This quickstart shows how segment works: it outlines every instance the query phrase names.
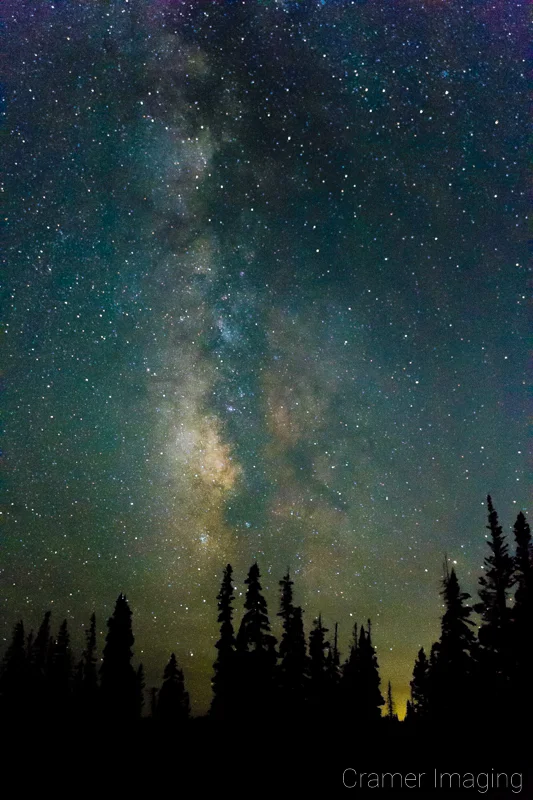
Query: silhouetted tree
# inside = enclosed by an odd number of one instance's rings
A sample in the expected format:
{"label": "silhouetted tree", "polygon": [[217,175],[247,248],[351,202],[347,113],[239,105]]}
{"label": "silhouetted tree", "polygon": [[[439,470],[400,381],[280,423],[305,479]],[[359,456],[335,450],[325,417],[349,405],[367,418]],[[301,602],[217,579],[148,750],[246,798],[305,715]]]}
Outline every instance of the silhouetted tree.
{"label": "silhouetted tree", "polygon": [[530,527],[523,513],[519,512],[513,528],[516,547],[514,562],[516,588],[513,616],[523,624],[525,630],[533,631],[533,544]]}
{"label": "silhouetted tree", "polygon": [[32,669],[34,673],[44,680],[47,663],[50,653],[51,632],[50,625],[51,611],[47,611],[40,626],[37,634],[32,643],[30,656]]}
{"label": "silhouetted tree", "polygon": [[158,695],[157,706],[157,719],[164,724],[181,725],[188,719],[190,711],[189,704],[189,696],[185,689],[183,672],[178,666],[175,654],[172,653],[169,661],[164,671],[163,682]]}
{"label": "silhouetted tree", "polygon": [[411,709],[415,718],[420,722],[426,720],[428,715],[430,686],[429,688],[429,674],[430,672],[429,663],[425,653],[424,648],[420,648],[414,667],[412,679],[410,683],[411,691]]}
{"label": "silhouetted tree", "polygon": [[89,629],[85,631],[85,635],[86,641],[83,653],[83,678],[86,696],[91,699],[96,697],[98,685],[96,645],[96,617],[94,611],[91,616]]}
{"label": "silhouetted tree", "polygon": [[334,628],[334,636],[333,645],[329,647],[326,659],[326,686],[327,704],[329,708],[329,715],[332,719],[337,718],[340,708],[340,683],[341,679],[340,656],[338,645],[338,623],[336,622]]}
{"label": "silhouetted tree", "polygon": [[85,631],[86,643],[83,653],[83,677],[89,693],[95,694],[98,682],[96,665],[97,661],[96,650],[96,617],[94,611],[91,616],[89,629]]}
{"label": "silhouetted tree", "polygon": [[28,710],[27,705],[28,677],[28,658],[25,646],[24,626],[21,619],[14,627],[11,643],[4,655],[0,668],[0,710],[4,719],[12,722],[25,719]]}
{"label": "silhouetted tree", "polygon": [[472,629],[473,623],[471,619],[472,609],[466,602],[471,596],[461,591],[454,568],[450,572],[445,561],[445,573],[442,583],[442,592],[445,608],[441,623],[441,634],[438,646],[433,648],[429,674],[430,688],[430,713],[434,721],[442,726],[471,710],[474,699],[475,662],[474,657],[476,642]]}
{"label": "silhouetted tree", "polygon": [[51,617],[51,611],[47,611],[32,643],[29,662],[29,680],[28,689],[29,701],[33,708],[33,713],[37,716],[48,712],[49,693],[48,672],[53,654],[54,641],[51,635],[50,621]]}
{"label": "silhouetted tree", "polygon": [[50,666],[48,671],[51,696],[55,713],[60,717],[64,717],[67,713],[70,699],[72,676],[72,659],[67,620],[65,619],[62,623],[59,629],[58,635],[54,643]]}
{"label": "silhouetted tree", "polygon": [[296,715],[304,700],[306,688],[307,654],[301,607],[295,607],[293,603],[293,582],[288,571],[279,583],[281,588],[280,607],[278,614],[281,618],[283,631],[279,647],[279,654],[280,662],[277,669],[277,682],[280,695],[280,703],[283,708],[290,707],[292,714]]}
{"label": "silhouetted tree", "polygon": [[360,694],[358,708],[361,719],[369,726],[376,725],[381,717],[381,707],[385,702],[380,690],[380,680],[378,660],[371,638],[371,623],[369,619],[366,633],[362,625],[360,633],[357,654],[358,679],[360,686]]}
{"label": "silhouetted tree", "polygon": [[218,621],[220,625],[220,636],[215,645],[218,651],[216,660],[214,664],[214,675],[212,680],[213,696],[210,712],[214,717],[221,718],[230,717],[235,701],[235,639],[233,625],[233,610],[232,603],[234,599],[232,579],[232,567],[229,563],[224,570],[220,591],[217,596],[218,606]]}
{"label": "silhouetted tree", "polygon": [[263,596],[258,565],[254,563],[250,568],[245,584],[247,588],[244,606],[245,610],[236,640],[236,648],[238,667],[239,697],[239,715],[247,715],[253,706],[256,713],[263,716],[271,713],[272,709],[271,703],[274,685],[274,673],[277,656],[275,648],[276,642],[275,637],[271,634],[266,601]]}
{"label": "silhouetted tree", "polygon": [[28,663],[30,662],[33,645],[34,639],[34,633],[32,628],[26,638],[26,654]]}
{"label": "silhouetted tree", "polygon": [[487,499],[489,524],[485,527],[491,532],[488,545],[492,553],[483,560],[486,568],[485,574],[479,578],[481,603],[476,604],[476,609],[482,616],[482,624],[479,632],[480,644],[492,650],[498,652],[505,648],[505,644],[507,640],[506,632],[509,624],[509,611],[507,605],[508,593],[514,582],[513,572],[514,568],[513,560],[509,554],[501,526],[489,495]]}
{"label": "silhouetted tree", "polygon": [[368,619],[368,633],[362,625],[358,633],[358,624],[354,624],[352,645],[342,671],[340,690],[345,719],[349,722],[356,717],[362,726],[372,726],[377,724],[381,717],[380,707],[385,703],[380,691],[380,684],[379,667],[375,650],[372,644],[371,635],[371,623]]}
{"label": "silhouetted tree", "polygon": [[338,648],[338,624],[336,621],[334,629],[334,638],[333,645],[329,647],[326,662],[326,670],[328,682],[331,687],[338,685],[340,678],[340,656]]}
{"label": "silhouetted tree", "polygon": [[85,631],[85,646],[81,658],[76,667],[74,681],[74,696],[76,711],[79,717],[86,725],[95,721],[97,714],[98,692],[98,684],[96,648],[96,618],[94,612],[90,619],[90,625]]}
{"label": "silhouetted tree", "polygon": [[340,686],[340,691],[344,711],[344,715],[348,720],[357,713],[358,699],[358,627],[356,622],[353,629],[352,640],[348,656],[342,668]]}
{"label": "silhouetted tree", "polygon": [[326,639],[327,628],[323,626],[321,614],[313,622],[313,627],[309,636],[309,695],[312,705],[315,712],[323,713],[329,699],[328,686],[327,654],[331,644]]}
{"label": "silhouetted tree", "polygon": [[481,614],[482,621],[478,636],[481,647],[480,653],[481,667],[484,678],[484,693],[493,695],[493,699],[487,701],[491,706],[490,715],[502,715],[509,701],[510,684],[512,668],[510,621],[511,617],[508,605],[508,595],[514,582],[514,564],[509,552],[490,494],[487,498],[488,514],[488,523],[487,528],[490,532],[488,543],[490,555],[484,559],[485,573],[479,579],[479,594],[481,602],[475,605],[475,610]]}
{"label": "silhouetted tree", "polygon": [[280,597],[280,610],[277,615],[281,618],[283,631],[279,645],[279,657],[281,661],[280,668],[280,680],[284,672],[284,662],[286,657],[291,651],[292,623],[294,611],[293,598],[293,582],[290,577],[290,570],[288,569],[286,575],[278,582],[281,588]]}
{"label": "silhouetted tree", "polygon": [[533,699],[530,691],[526,689],[533,673],[533,545],[530,528],[523,513],[519,512],[514,525],[514,535],[516,546],[514,562],[516,585],[515,601],[512,614],[513,679],[512,683],[514,708],[522,713],[529,720],[533,714]]}
{"label": "silhouetted tree", "polygon": [[387,690],[386,709],[386,717],[389,723],[389,724],[398,722],[398,719],[396,711],[396,706],[393,698],[392,689],[392,685],[389,679]]}
{"label": "silhouetted tree", "polygon": [[133,654],[132,649],[134,642],[131,620],[132,614],[125,596],[121,594],[117,599],[113,615],[108,620],[108,631],[103,652],[103,662],[100,670],[102,707],[104,714],[114,720],[121,721],[130,721],[135,718],[137,709],[135,672],[131,664]]}
{"label": "silhouetted tree", "polygon": [[144,664],[140,663],[137,670],[136,675],[136,716],[141,717],[145,702],[144,694],[145,686],[145,675],[143,665]]}
{"label": "silhouetted tree", "polygon": [[415,724],[417,724],[416,714],[413,707],[412,701],[407,700],[406,709],[406,714],[404,719],[404,723],[410,727]]}

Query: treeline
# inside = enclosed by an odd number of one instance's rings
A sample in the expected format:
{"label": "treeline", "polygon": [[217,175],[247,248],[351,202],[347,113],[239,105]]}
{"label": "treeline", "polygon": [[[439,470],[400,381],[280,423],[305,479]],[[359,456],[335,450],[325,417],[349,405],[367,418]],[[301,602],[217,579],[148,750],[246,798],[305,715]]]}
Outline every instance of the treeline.
{"label": "treeline", "polygon": [[[306,637],[302,607],[295,604],[290,571],[280,580],[279,612],[282,632],[279,643],[272,633],[266,601],[262,592],[259,567],[255,562],[248,572],[243,614],[237,631],[234,625],[234,591],[231,564],[225,568],[217,600],[220,631],[212,681],[213,697],[208,717],[215,726],[249,719],[252,709],[255,720],[316,725],[357,723],[358,729],[370,732],[386,725],[392,731],[399,727],[390,682],[383,697],[371,622],[354,626],[349,651],[342,660],[338,645],[337,624],[329,631],[319,615]],[[488,553],[479,582],[479,603],[469,605],[470,596],[461,590],[455,570],[445,562],[442,584],[443,612],[440,637],[427,656],[422,648],[415,662],[404,727],[413,732],[471,722],[505,725],[533,711],[528,679],[532,675],[533,591],[533,549],[530,528],[522,512],[514,523],[514,551],[512,555],[489,495],[488,500]],[[133,650],[132,613],[124,595],[120,595],[110,619],[100,665],[97,658],[96,615],[91,617],[81,658],[75,662],[66,619],[54,637],[51,630],[51,612],[47,611],[38,632],[26,634],[22,620],[17,623],[0,668],[0,713],[5,722],[49,719],[87,724],[103,722],[128,723],[145,717],[160,725],[184,726],[190,717],[189,696],[174,652],[164,670],[161,688],[151,688],[147,705],[143,664],[135,670],[132,664]],[[480,615],[479,625],[471,618],[474,612]]]}

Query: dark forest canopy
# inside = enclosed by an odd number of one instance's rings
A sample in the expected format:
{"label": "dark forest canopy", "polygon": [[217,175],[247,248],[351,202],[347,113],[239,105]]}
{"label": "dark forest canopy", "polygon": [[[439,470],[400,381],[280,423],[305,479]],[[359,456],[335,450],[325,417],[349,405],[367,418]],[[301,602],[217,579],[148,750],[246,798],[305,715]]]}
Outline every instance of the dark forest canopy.
{"label": "dark forest canopy", "polygon": [[[365,731],[399,724],[390,681],[384,699],[370,620],[354,625],[351,645],[342,658],[338,648],[337,623],[329,630],[319,614],[306,638],[303,622],[303,609],[294,602],[294,584],[289,569],[279,582],[282,634],[279,643],[272,632],[258,564],[253,563],[245,581],[244,611],[238,629],[234,629],[234,593],[231,564],[226,566],[217,600],[220,629],[212,682],[213,698],[208,718],[215,725],[245,721],[252,711],[264,724],[278,719],[323,726],[334,722],[347,723],[355,716]],[[532,669],[533,593],[533,547],[530,528],[522,512],[514,524],[514,555],[510,550],[489,495],[488,500],[488,551],[479,585],[479,602],[470,606],[470,595],[462,591],[455,569],[445,559],[441,590],[443,605],[440,636],[427,655],[421,648],[414,666],[405,724],[413,729],[473,722],[508,722],[532,710],[527,678]],[[73,655],[66,619],[53,635],[50,610],[46,612],[38,632],[26,631],[22,620],[17,622],[0,668],[0,712],[5,722],[25,721],[43,715],[53,715],[54,721],[129,723],[145,718],[160,726],[184,727],[190,717],[189,697],[176,653],[171,653],[162,673],[162,687],[150,687],[148,704],[142,663],[133,669],[134,641],[131,608],[122,593],[107,624],[107,633],[98,667],[95,614],[91,617],[81,658]],[[474,623],[473,614],[480,614],[480,625]]]}

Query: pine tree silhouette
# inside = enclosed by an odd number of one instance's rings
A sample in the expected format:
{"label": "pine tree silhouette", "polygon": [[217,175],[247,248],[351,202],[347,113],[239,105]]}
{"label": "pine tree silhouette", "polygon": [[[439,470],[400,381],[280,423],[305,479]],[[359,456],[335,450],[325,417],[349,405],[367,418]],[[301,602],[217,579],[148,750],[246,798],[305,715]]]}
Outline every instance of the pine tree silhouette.
{"label": "pine tree silhouette", "polygon": [[293,587],[294,583],[290,577],[290,570],[287,568],[287,574],[278,582],[281,588],[280,601],[280,610],[277,615],[281,618],[283,631],[279,646],[279,658],[281,659],[280,674],[284,673],[284,660],[291,651],[291,646],[292,624],[294,612],[293,595]]}
{"label": "pine tree silhouette", "polygon": [[90,625],[85,631],[85,646],[81,658],[76,667],[74,682],[74,696],[76,711],[79,719],[83,721],[85,725],[95,722],[97,716],[98,698],[98,682],[96,648],[96,618],[94,612],[90,619]]}
{"label": "pine tree silhouette", "polygon": [[411,700],[407,700],[406,707],[406,714],[404,719],[404,723],[410,728],[414,725],[418,724],[415,711],[414,712],[413,704]]}
{"label": "pine tree silhouette", "polygon": [[32,668],[36,675],[44,679],[48,660],[50,653],[51,632],[50,625],[51,611],[47,611],[39,628],[37,635],[33,640],[30,655]]}
{"label": "pine tree silhouette", "polygon": [[24,626],[21,619],[14,627],[12,639],[0,666],[0,714],[4,721],[12,723],[25,721],[28,710],[27,704],[28,698],[29,662],[25,644]]}
{"label": "pine tree silhouette", "polygon": [[359,632],[357,624],[354,625],[353,638],[348,658],[343,666],[340,689],[345,719],[348,723],[354,718],[358,719],[362,727],[371,728],[378,724],[381,717],[380,707],[385,703],[380,691],[380,684],[379,667],[375,650],[372,644],[371,635],[371,623],[368,619],[368,633],[362,625]]}
{"label": "pine tree silhouette", "polygon": [[358,709],[359,696],[358,645],[358,626],[356,622],[353,629],[352,640],[348,656],[342,668],[340,687],[340,694],[342,698],[343,716],[348,720],[354,717]]}
{"label": "pine tree silhouette", "polygon": [[277,682],[280,706],[293,715],[297,715],[301,710],[306,691],[307,654],[301,607],[295,607],[293,603],[293,582],[290,578],[290,573],[288,569],[286,574],[279,583],[281,589],[279,618],[281,617],[283,631],[279,646],[279,654],[280,662],[277,669]]}
{"label": "pine tree silhouette", "polygon": [[371,623],[368,619],[366,633],[362,625],[359,638],[357,659],[358,663],[358,677],[360,684],[359,713],[369,727],[377,725],[381,718],[381,707],[385,702],[380,691],[380,679],[377,655],[372,643],[371,634]]}
{"label": "pine tree silhouette", "polygon": [[454,568],[450,572],[446,561],[444,567],[445,572],[442,584],[442,592],[445,608],[441,623],[441,634],[438,647],[433,647],[429,673],[430,693],[430,704],[429,711],[433,720],[442,727],[461,716],[468,718],[468,713],[472,714],[475,707],[475,689],[476,667],[474,656],[476,648],[476,641],[472,629],[473,623],[471,619],[472,608],[465,602],[470,598],[469,594],[462,592]]}
{"label": "pine tree silhouette", "polygon": [[[280,616],[283,630],[279,650],[280,664],[276,667],[276,640],[272,634],[256,562],[248,572],[244,612],[236,640],[234,636],[232,567],[226,566],[218,598],[220,633],[214,679],[215,701],[231,702],[231,721],[251,720],[257,726],[278,716],[287,732],[291,721],[332,724],[342,720],[351,728],[355,719],[362,736],[379,724],[383,704],[377,656],[373,645],[370,619],[366,628],[355,625],[349,654],[341,671],[336,622],[333,644],[328,643],[321,615],[314,621],[307,655],[301,607],[294,605],[293,584],[289,571],[281,579]],[[406,721],[415,735],[431,724],[449,736],[457,733],[457,725],[491,724],[493,728],[516,721],[518,711],[528,719],[533,712],[528,685],[532,663],[531,583],[533,574],[533,545],[530,529],[523,514],[519,513],[514,526],[516,556],[511,560],[489,496],[489,523],[491,556],[486,559],[487,571],[480,582],[485,640],[482,656],[473,630],[472,609],[467,602],[471,596],[461,590],[455,571],[445,562],[441,593],[444,605],[439,642],[433,643],[429,660],[421,647],[414,665]],[[15,625],[11,642],[0,664],[0,716],[11,724],[45,719],[64,721],[67,716],[82,728],[92,719],[97,704],[112,724],[134,721],[143,712],[145,680],[142,663],[135,674],[131,662],[133,655],[132,613],[124,596],[120,595],[108,624],[99,691],[96,664],[96,618],[92,614],[84,650],[73,680],[69,633],[66,619],[61,625],[56,639],[50,635],[50,615],[47,611],[36,635],[25,636],[22,620]],[[174,726],[185,722],[191,713],[183,676],[173,653],[165,669],[161,690],[151,689],[151,714],[154,719]],[[491,667],[502,662],[488,660],[487,654],[500,653],[494,645],[493,632],[508,629],[506,670],[494,671]],[[399,724],[389,680],[385,716],[380,729]],[[507,594],[514,581],[517,586],[514,605],[507,609]],[[504,676],[503,690],[495,694],[496,680]],[[481,691],[487,693],[482,704]]]}
{"label": "pine tree silhouette", "polygon": [[509,554],[507,545],[489,494],[487,498],[489,524],[486,526],[492,535],[488,543],[491,553],[484,561],[486,568],[485,574],[479,578],[481,603],[476,605],[476,610],[481,613],[483,622],[480,629],[480,642],[491,649],[498,650],[503,646],[502,641],[509,623],[509,611],[507,607],[508,593],[513,584],[513,560]]}
{"label": "pine tree silhouette", "polygon": [[144,694],[145,688],[145,676],[143,664],[140,662],[136,674],[136,716],[141,718],[145,702]]}
{"label": "pine tree silhouette", "polygon": [[51,635],[50,621],[51,617],[51,611],[47,611],[32,643],[29,661],[29,701],[33,709],[32,713],[36,716],[43,715],[49,712],[48,706],[50,701],[49,690],[48,672],[53,654],[54,641]]}
{"label": "pine tree silhouette", "polygon": [[336,621],[334,629],[334,638],[333,645],[329,646],[326,662],[326,670],[328,677],[328,681],[331,685],[335,685],[339,682],[340,676],[340,656],[338,648],[338,624]]}
{"label": "pine tree silhouette", "polygon": [[92,702],[96,697],[98,686],[96,643],[96,617],[94,611],[91,616],[89,629],[85,631],[86,642],[83,654],[83,677],[85,694],[88,700]]}
{"label": "pine tree silhouette", "polygon": [[325,712],[329,700],[328,685],[327,655],[330,648],[330,643],[326,639],[327,628],[323,626],[321,614],[313,622],[313,627],[309,636],[309,696],[312,707],[312,713],[317,713],[322,716]]}
{"label": "pine tree silhouette", "polygon": [[523,513],[519,512],[513,528],[516,547],[516,551],[514,560],[515,580],[517,585],[513,615],[516,620],[523,622],[525,630],[533,630],[533,544],[530,527]]}
{"label": "pine tree silhouette", "polygon": [[103,652],[103,661],[100,671],[102,708],[104,715],[115,721],[130,721],[135,719],[137,710],[135,673],[131,663],[134,640],[131,621],[132,613],[125,597],[122,593],[117,599],[113,615],[108,620],[108,631]]}
{"label": "pine tree silhouette", "polygon": [[72,685],[72,659],[67,620],[65,619],[60,627],[57,638],[54,643],[50,666],[48,671],[52,705],[55,715],[59,720],[66,716],[70,706],[70,698]]}
{"label": "pine tree silhouette", "polygon": [[233,610],[232,603],[234,599],[232,579],[233,568],[228,564],[224,571],[220,591],[217,596],[218,606],[218,621],[220,625],[220,636],[215,646],[217,650],[217,658],[214,664],[214,675],[212,680],[213,696],[210,713],[213,717],[222,719],[231,717],[235,700],[235,639],[233,625]]}
{"label": "pine tree silhouette", "polygon": [[[502,715],[509,701],[510,683],[512,669],[511,642],[511,614],[508,605],[508,595],[514,582],[514,564],[509,552],[490,494],[487,498],[488,514],[488,523],[487,528],[490,532],[488,543],[491,553],[484,561],[486,569],[484,575],[479,578],[479,595],[481,601],[473,607],[483,617],[478,636],[481,647],[480,656],[485,683],[484,689],[485,693],[496,693],[491,713]],[[495,708],[496,703],[500,709]]]}
{"label": "pine tree silhouette", "polygon": [[157,717],[158,721],[166,725],[182,725],[187,721],[190,712],[189,701],[189,696],[185,689],[183,672],[178,666],[175,654],[172,653],[169,661],[164,671],[163,683],[159,692],[157,702]]}
{"label": "pine tree silhouette", "polygon": [[524,687],[528,686],[533,669],[533,545],[530,528],[523,513],[519,512],[514,525],[514,535],[516,546],[514,562],[516,583],[517,585],[512,612],[512,632],[513,664],[512,689],[514,708],[519,711],[529,720],[533,715],[533,699],[530,691],[524,691]]}
{"label": "pine tree silhouette", "polygon": [[429,698],[429,677],[430,669],[428,660],[425,653],[424,648],[420,648],[414,667],[412,679],[410,683],[411,691],[411,709],[414,716],[418,722],[424,722],[428,718]]}
{"label": "pine tree silhouette", "polygon": [[398,719],[396,711],[396,705],[393,698],[392,689],[392,685],[389,679],[387,690],[386,709],[386,718],[389,724],[394,724],[398,722]]}
{"label": "pine tree silhouette", "polygon": [[340,684],[341,678],[340,659],[340,655],[338,647],[338,623],[336,622],[334,628],[334,638],[333,645],[329,647],[326,659],[326,689],[328,712],[331,719],[336,719],[340,711]]}
{"label": "pine tree silhouette", "polygon": [[34,633],[32,628],[26,638],[26,654],[28,662],[29,663],[31,656],[34,639]]}
{"label": "pine tree silhouette", "polygon": [[239,690],[238,713],[240,717],[248,715],[252,706],[260,716],[269,716],[272,711],[272,698],[274,686],[274,673],[277,656],[275,648],[276,642],[275,637],[271,634],[266,601],[263,596],[258,565],[254,563],[250,568],[245,584],[247,588],[244,605],[245,611],[241,621],[236,641],[237,667]]}

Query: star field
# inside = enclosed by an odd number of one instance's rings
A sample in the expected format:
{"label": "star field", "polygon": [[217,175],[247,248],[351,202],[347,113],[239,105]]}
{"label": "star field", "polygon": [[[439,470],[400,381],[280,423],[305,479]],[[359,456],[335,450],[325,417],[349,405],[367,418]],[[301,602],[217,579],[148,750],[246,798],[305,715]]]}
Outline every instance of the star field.
{"label": "star field", "polygon": [[239,613],[246,570],[257,558],[274,627],[279,579],[290,564],[307,629],[320,611],[330,631],[337,620],[345,656],[353,622],[371,617],[383,681],[392,680],[399,706],[405,701],[415,652],[435,639],[440,615],[439,580],[444,552],[456,563],[460,582],[473,594],[485,552],[485,496],[490,491],[505,527],[525,505],[526,333],[525,55],[526,5],[520,2],[323,0],[319,2],[121,0],[37,2],[6,0],[7,68],[5,87],[6,253],[2,350],[5,419],[0,570],[0,636],[5,643],[18,616],[35,626],[49,607],[57,626],[66,615],[77,644],[94,609],[102,633],[118,592],[126,591],[134,613],[135,657],[146,665],[148,686],[157,684],[171,649],[182,665],[196,712],[207,709],[216,630],[215,600],[224,564],[234,565]]}

